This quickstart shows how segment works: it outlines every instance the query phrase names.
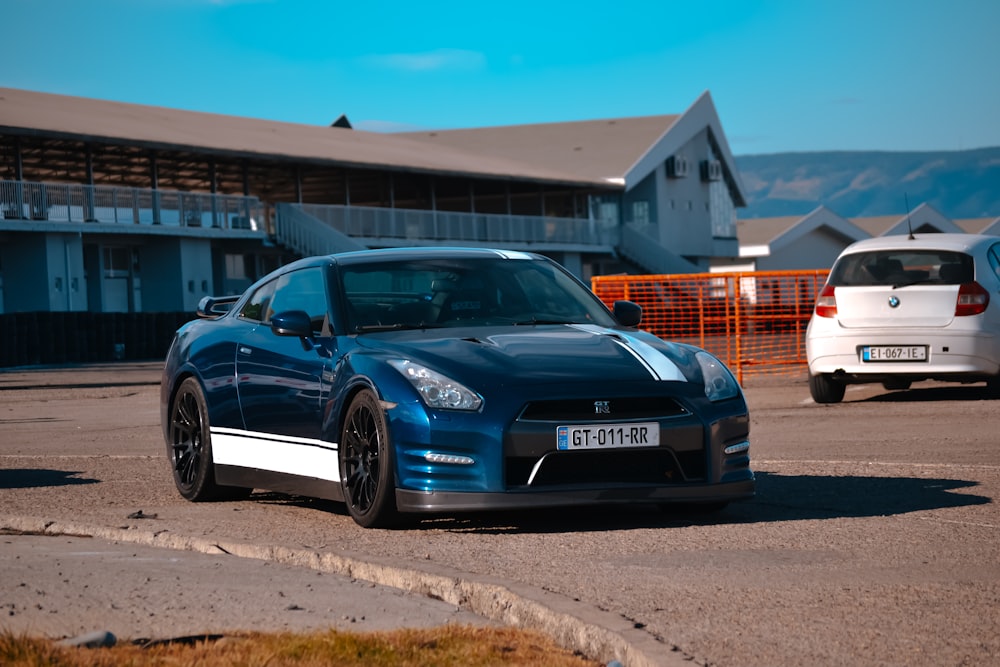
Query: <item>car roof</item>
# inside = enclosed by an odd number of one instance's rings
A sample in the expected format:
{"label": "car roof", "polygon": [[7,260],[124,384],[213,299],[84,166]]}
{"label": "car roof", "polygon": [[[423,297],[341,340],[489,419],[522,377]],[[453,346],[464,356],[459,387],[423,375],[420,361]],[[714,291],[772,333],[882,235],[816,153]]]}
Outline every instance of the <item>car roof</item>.
{"label": "car roof", "polygon": [[341,265],[351,265],[382,261],[416,260],[427,259],[474,259],[478,258],[509,259],[527,259],[534,260],[543,259],[538,255],[533,253],[486,248],[454,247],[408,247],[404,248],[390,248],[354,251],[327,256],[325,259]]}
{"label": "car roof", "polygon": [[289,272],[309,267],[339,265],[359,265],[383,261],[453,259],[460,258],[464,259],[489,258],[548,261],[544,256],[527,252],[485,248],[451,247],[408,247],[402,248],[369,249],[349,252],[305,257],[285,265],[263,276],[245,290],[244,295],[248,294],[266,282]]}
{"label": "car roof", "polygon": [[841,255],[852,254],[857,252],[887,250],[897,250],[906,248],[921,249],[946,250],[965,252],[970,252],[982,245],[990,245],[1000,241],[1000,237],[989,235],[950,233],[927,233],[912,235],[890,235],[861,240],[850,245],[842,251]]}

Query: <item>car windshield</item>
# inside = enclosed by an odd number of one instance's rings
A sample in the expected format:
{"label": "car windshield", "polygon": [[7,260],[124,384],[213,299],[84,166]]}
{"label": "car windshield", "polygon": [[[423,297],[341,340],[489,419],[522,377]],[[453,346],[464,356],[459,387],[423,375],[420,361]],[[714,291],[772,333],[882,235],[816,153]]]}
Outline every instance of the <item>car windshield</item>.
{"label": "car windshield", "polygon": [[941,250],[929,250],[900,249],[863,252],[845,255],[837,261],[830,274],[829,284],[836,286],[866,286],[881,285],[899,287],[917,284],[939,284],[950,285],[961,284],[973,280],[973,257],[960,252]]}
{"label": "car windshield", "polygon": [[358,332],[450,326],[483,325],[527,325],[557,323],[586,323],[613,327],[616,323],[605,307],[593,294],[553,263],[541,260],[490,258],[440,258],[436,259],[405,260],[341,266],[341,279],[350,330]]}

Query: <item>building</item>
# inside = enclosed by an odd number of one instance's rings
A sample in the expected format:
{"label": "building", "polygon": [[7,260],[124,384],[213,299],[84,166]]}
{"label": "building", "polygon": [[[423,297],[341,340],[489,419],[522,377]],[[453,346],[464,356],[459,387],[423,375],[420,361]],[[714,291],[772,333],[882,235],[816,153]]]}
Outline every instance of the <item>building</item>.
{"label": "building", "polygon": [[204,295],[240,292],[262,274],[298,256],[364,248],[409,245],[477,245],[536,251],[555,258],[581,277],[618,272],[649,273],[698,271],[737,256],[736,209],[746,204],[743,189],[710,95],[706,92],[679,115],[390,135],[354,130],[343,115],[329,126],[310,126],[0,88],[0,313],[69,312],[129,313],[192,312]]}
{"label": "building", "polygon": [[615,192],[594,197],[599,218],[617,220],[623,236],[617,250],[645,272],[666,274],[707,271],[712,262],[737,256],[736,209],[746,205],[742,184],[710,94],[704,93],[681,115],[409,133],[402,135],[439,147],[448,147],[485,155],[498,156],[620,186]]}
{"label": "building", "polygon": [[1000,218],[983,218],[968,220],[951,220],[925,202],[908,214],[846,219],[823,205],[805,216],[749,219],[738,221],[739,259],[717,262],[712,269],[720,271],[758,271],[829,269],[841,251],[853,242],[871,237],[915,233],[971,233],[1000,235]]}

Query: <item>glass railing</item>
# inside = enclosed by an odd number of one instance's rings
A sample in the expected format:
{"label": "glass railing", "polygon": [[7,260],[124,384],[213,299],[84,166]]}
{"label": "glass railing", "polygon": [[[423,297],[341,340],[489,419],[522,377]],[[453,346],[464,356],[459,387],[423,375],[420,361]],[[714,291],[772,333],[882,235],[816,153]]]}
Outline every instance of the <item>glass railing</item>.
{"label": "glass railing", "polygon": [[[277,230],[265,225],[265,205],[255,197],[121,187],[21,181],[0,181],[0,221],[35,221],[175,226],[260,231],[298,239],[291,247],[302,245],[339,247],[354,241],[360,246],[412,244],[479,244],[513,248],[610,250],[619,243],[621,230],[611,221],[582,218],[568,218],[352,206],[304,204],[278,204],[278,218],[287,217],[284,226],[279,219]],[[321,224],[305,226],[301,219],[288,213],[290,206]],[[340,232],[333,239],[324,238],[323,228]]]}
{"label": "glass railing", "polygon": [[329,205],[300,204],[297,208],[342,234],[370,245],[382,242],[465,243],[500,245],[505,247],[588,248],[610,248],[618,244],[619,229],[612,223],[588,219],[460,212]]}
{"label": "glass railing", "polygon": [[73,184],[19,181],[0,181],[0,218],[7,220],[27,220],[72,223],[98,223],[203,227],[263,231],[263,204],[255,197],[107,186],[92,186]]}

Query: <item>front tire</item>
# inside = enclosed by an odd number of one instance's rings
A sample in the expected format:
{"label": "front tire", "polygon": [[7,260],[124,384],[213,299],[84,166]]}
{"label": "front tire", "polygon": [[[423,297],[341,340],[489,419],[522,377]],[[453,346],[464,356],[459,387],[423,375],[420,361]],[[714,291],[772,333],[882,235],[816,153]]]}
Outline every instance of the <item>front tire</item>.
{"label": "front tire", "polygon": [[180,385],[174,397],[170,412],[170,424],[167,445],[167,455],[171,465],[175,485],[182,496],[188,500],[195,502],[242,499],[248,496],[252,489],[221,486],[215,482],[210,430],[207,406],[201,386],[196,378],[188,377]]}
{"label": "front tire", "polygon": [[369,390],[362,390],[351,401],[346,414],[340,440],[340,473],[343,492],[348,511],[356,523],[365,528],[386,527],[396,524],[399,520],[395,499],[395,488],[392,451],[385,414],[376,396]]}
{"label": "front tire", "polygon": [[846,391],[846,387],[845,383],[836,381],[828,374],[822,374],[820,375],[810,375],[809,380],[810,393],[814,401],[821,404],[838,403],[842,401]]}

